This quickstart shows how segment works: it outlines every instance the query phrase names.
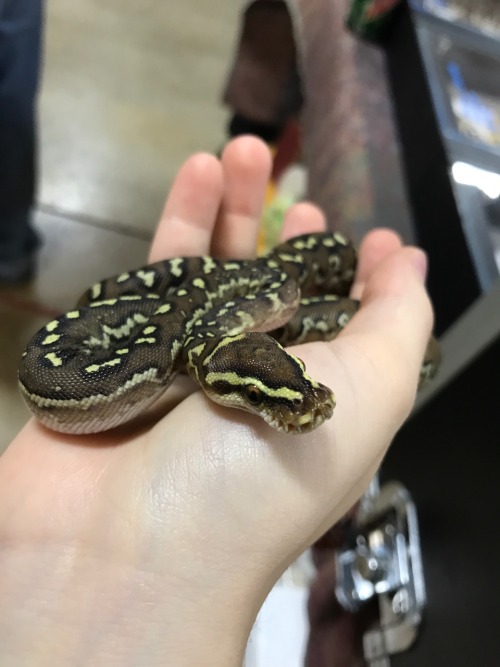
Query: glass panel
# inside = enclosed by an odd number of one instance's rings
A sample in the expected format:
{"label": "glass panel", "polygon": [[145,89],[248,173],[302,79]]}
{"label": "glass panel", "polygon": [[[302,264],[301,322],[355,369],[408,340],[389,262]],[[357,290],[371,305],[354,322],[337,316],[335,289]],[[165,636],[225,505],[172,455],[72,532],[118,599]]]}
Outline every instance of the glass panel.
{"label": "glass panel", "polygon": [[496,0],[411,0],[411,4],[417,9],[426,11],[446,20],[452,21],[466,27],[491,35],[489,36],[500,38],[500,3]]}

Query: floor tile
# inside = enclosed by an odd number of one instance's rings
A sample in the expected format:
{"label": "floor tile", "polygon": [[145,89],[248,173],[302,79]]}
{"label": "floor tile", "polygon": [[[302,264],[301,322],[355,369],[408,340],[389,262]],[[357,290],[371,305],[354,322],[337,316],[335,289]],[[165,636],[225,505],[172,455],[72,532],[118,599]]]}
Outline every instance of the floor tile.
{"label": "floor tile", "polygon": [[169,185],[181,162],[195,150],[216,150],[222,141],[226,112],[220,105],[220,94],[229,65],[232,46],[238,30],[238,4],[229,1],[169,3],[153,0],[141,3],[119,0],[54,0],[48,4],[45,68],[40,106],[41,148],[41,177],[40,202],[68,213],[84,214],[149,230],[155,226]]}
{"label": "floor tile", "polygon": [[35,302],[54,309],[65,310],[72,307],[82,292],[94,282],[146,263],[149,243],[144,240],[112,230],[51,214],[39,212],[36,217],[36,225],[44,240],[40,256],[39,273],[35,282],[28,288],[22,291],[25,296]]}

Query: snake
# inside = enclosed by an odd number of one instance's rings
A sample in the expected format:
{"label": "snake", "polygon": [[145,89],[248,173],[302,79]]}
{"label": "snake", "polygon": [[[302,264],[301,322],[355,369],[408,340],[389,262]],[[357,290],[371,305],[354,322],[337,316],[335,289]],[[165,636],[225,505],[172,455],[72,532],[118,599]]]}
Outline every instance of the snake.
{"label": "snake", "polygon": [[[22,355],[18,376],[21,394],[33,415],[48,428],[64,433],[85,434],[105,431],[130,422],[156,402],[180,371],[189,374],[213,402],[259,415],[272,428],[288,433],[308,433],[333,416],[336,401],[332,390],[309,376],[302,361],[285,348],[293,344],[336,338],[352,318],[361,304],[348,296],[356,271],[357,253],[354,244],[342,234],[325,232],[300,235],[276,246],[268,254],[249,260],[218,259],[210,256],[170,258],[97,282],[84,292],[73,309],[50,321],[33,336]],[[436,368],[434,351],[422,365],[422,376],[431,377]]]}

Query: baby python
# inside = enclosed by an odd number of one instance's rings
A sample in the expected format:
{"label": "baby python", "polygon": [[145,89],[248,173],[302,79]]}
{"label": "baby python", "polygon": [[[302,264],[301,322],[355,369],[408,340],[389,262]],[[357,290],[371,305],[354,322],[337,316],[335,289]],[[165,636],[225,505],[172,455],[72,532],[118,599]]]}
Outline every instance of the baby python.
{"label": "baby python", "polygon": [[[281,244],[264,257],[253,260],[220,260],[207,256],[195,258],[179,257],[151,264],[94,284],[80,299],[75,308],[45,325],[32,339],[24,352],[19,371],[20,390],[31,412],[46,426],[64,433],[91,433],[104,431],[134,419],[164,393],[178,371],[187,371],[213,401],[257,414],[275,429],[292,433],[310,432],[332,416],[336,400],[331,390],[308,376],[302,361],[283,349],[288,344],[335,338],[357,310],[359,303],[347,297],[354,275],[357,251],[342,234],[304,234]],[[430,376],[435,368],[432,359],[425,363],[422,371]]]}

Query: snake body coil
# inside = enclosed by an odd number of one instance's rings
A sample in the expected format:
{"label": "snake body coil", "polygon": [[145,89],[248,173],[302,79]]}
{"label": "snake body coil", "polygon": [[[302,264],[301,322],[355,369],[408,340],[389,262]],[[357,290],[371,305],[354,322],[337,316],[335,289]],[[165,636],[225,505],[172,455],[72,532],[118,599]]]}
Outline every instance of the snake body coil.
{"label": "snake body coil", "polygon": [[257,413],[275,428],[289,432],[308,432],[332,416],[335,401],[331,391],[308,376],[301,361],[284,350],[283,345],[335,337],[357,310],[358,303],[345,297],[354,277],[356,254],[352,244],[340,234],[312,234],[295,237],[258,260],[218,260],[211,257],[168,259],[97,283],[83,295],[74,309],[50,322],[35,335],[24,352],[19,372],[20,390],[32,413],[53,430],[70,433],[89,433],[107,430],[135,418],[166,390],[178,370],[187,370],[213,401]]}

